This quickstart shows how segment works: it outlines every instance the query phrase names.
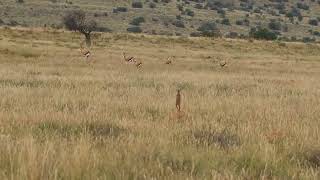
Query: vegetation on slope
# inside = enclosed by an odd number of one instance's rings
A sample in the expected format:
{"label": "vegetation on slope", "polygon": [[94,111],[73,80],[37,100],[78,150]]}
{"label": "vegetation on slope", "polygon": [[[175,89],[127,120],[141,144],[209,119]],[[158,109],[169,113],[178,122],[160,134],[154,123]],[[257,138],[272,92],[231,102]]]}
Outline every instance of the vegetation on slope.
{"label": "vegetation on slope", "polygon": [[[149,34],[195,36],[204,35],[196,29],[206,23],[215,23],[217,27],[223,36],[243,38],[248,37],[252,28],[268,29],[282,40],[296,40],[313,41],[320,38],[320,0],[259,0],[255,1],[251,0],[147,0],[136,0],[132,1],[122,0],[113,0],[109,1],[101,0],[43,0],[24,0],[21,2],[16,2],[12,0],[4,0],[0,2],[0,25],[19,26],[64,28],[61,22],[62,17],[67,13],[74,10],[83,10],[103,28],[99,30],[119,32],[133,31]],[[145,22],[132,25],[133,20],[137,18],[144,18]]]}

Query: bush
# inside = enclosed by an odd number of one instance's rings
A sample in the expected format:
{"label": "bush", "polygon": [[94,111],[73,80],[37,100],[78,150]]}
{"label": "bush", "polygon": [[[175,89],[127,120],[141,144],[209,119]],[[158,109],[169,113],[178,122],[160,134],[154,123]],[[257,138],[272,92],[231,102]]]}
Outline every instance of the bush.
{"label": "bush", "polygon": [[302,16],[300,10],[296,8],[292,8],[291,11],[286,14],[287,17],[297,17]]}
{"label": "bush", "polygon": [[97,27],[96,30],[98,32],[112,32],[112,30],[106,27]]}
{"label": "bush", "polygon": [[272,21],[271,19],[271,23],[270,21],[268,25],[270,29],[274,30],[278,30],[278,31],[282,29],[282,24],[280,22],[273,19]]}
{"label": "bush", "polygon": [[307,37],[303,37],[302,41],[305,43],[314,42],[315,42],[315,39],[313,38]]}
{"label": "bush", "polygon": [[309,10],[309,6],[307,4],[298,2],[297,4],[297,8],[305,10]]}
{"label": "bush", "polygon": [[309,22],[309,24],[314,26],[318,26],[318,20],[316,19],[310,19]]}
{"label": "bush", "polygon": [[236,25],[238,25],[242,26],[244,24],[242,20],[237,20],[236,23]]}
{"label": "bush", "polygon": [[187,8],[184,12],[184,14],[188,15],[189,16],[193,17],[195,14],[192,10],[188,9]]}
{"label": "bush", "polygon": [[200,37],[201,35],[201,33],[199,32],[194,32],[190,33],[190,36],[193,37]]}
{"label": "bush", "polygon": [[123,12],[127,12],[129,10],[125,7],[115,7],[117,8],[113,8],[113,13]]}
{"label": "bush", "polygon": [[256,28],[252,28],[250,32],[250,36],[256,39],[272,40],[276,40],[278,35],[275,33],[266,28],[258,28],[258,31]]}
{"label": "bush", "polygon": [[203,5],[199,3],[198,3],[196,4],[195,4],[194,8],[199,9],[203,9]]}
{"label": "bush", "polygon": [[182,4],[178,4],[177,7],[178,10],[182,12],[184,11],[184,8]]}
{"label": "bush", "polygon": [[133,8],[143,8],[143,3],[141,2],[133,2],[132,5]]}
{"label": "bush", "polygon": [[146,21],[145,20],[144,17],[140,16],[141,17],[136,17],[129,23],[132,25],[138,26],[142,23]]}
{"label": "bush", "polygon": [[142,31],[141,27],[139,26],[131,26],[127,28],[128,33],[129,32],[136,33],[141,33]]}
{"label": "bush", "polygon": [[223,17],[225,17],[226,13],[225,10],[221,9],[218,9],[217,12],[219,14]]}
{"label": "bush", "polygon": [[222,24],[230,26],[231,24],[229,20],[230,19],[224,18],[221,23]]}
{"label": "bush", "polygon": [[175,25],[177,27],[181,28],[185,28],[184,22],[181,20],[177,20],[172,24]]}
{"label": "bush", "polygon": [[152,2],[149,4],[149,8],[156,8],[156,4]]}
{"label": "bush", "polygon": [[320,37],[320,32],[319,31],[315,31],[314,30],[313,35],[318,36]]}
{"label": "bush", "polygon": [[226,37],[229,38],[238,38],[239,36],[237,32],[229,32]]}
{"label": "bush", "polygon": [[18,26],[20,24],[18,22],[14,20],[10,20],[9,23],[6,24],[9,26]]}
{"label": "bush", "polygon": [[208,22],[203,24],[196,30],[200,31],[202,36],[212,37],[216,37],[221,36],[220,32],[217,26],[214,22]]}

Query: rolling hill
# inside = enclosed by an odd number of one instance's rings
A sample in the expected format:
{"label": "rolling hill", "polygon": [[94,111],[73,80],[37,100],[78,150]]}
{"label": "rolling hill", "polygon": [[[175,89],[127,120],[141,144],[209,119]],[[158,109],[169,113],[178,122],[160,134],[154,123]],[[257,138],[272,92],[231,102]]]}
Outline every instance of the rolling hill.
{"label": "rolling hill", "polygon": [[296,40],[312,41],[320,39],[320,0],[314,0],[228,0],[224,1],[214,0],[144,0],[136,1],[114,0],[6,0],[0,1],[0,25],[5,26],[16,26],[39,27],[63,28],[61,21],[62,17],[69,11],[81,9],[87,13],[89,17],[95,20],[105,31],[120,32],[135,31],[150,34],[166,35],[189,36],[202,36],[198,28],[207,23],[211,23],[218,30],[220,35],[231,37],[248,37],[251,29],[259,27],[266,28],[279,35],[280,39],[297,41]]}

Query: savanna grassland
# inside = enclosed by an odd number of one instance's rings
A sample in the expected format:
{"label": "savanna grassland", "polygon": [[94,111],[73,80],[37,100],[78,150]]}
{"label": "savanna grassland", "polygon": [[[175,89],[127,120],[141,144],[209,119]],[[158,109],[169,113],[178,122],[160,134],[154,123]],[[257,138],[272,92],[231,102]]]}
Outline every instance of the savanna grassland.
{"label": "savanna grassland", "polygon": [[[320,179],[320,151],[320,46],[316,44],[290,43],[220,39],[192,38],[119,34],[96,34],[89,63],[82,57],[78,49],[82,38],[79,34],[59,31],[46,31],[39,29],[16,29],[2,28],[0,35],[0,179],[254,179]],[[123,50],[144,63],[139,70],[133,65],[125,64],[121,55]],[[178,88],[182,89],[182,112],[178,114],[175,108],[175,95]],[[173,63],[169,66],[164,64],[168,56],[173,56]],[[226,61],[227,65],[222,68],[218,65],[220,61]]]}

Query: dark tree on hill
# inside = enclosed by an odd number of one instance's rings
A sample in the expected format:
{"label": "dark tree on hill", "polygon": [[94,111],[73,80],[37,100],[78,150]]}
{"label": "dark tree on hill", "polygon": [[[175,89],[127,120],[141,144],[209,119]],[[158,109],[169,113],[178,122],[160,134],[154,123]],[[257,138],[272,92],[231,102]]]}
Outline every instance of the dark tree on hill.
{"label": "dark tree on hill", "polygon": [[80,10],[75,10],[67,13],[63,18],[63,23],[67,29],[73,31],[77,31],[81,33],[85,36],[86,40],[86,44],[89,48],[91,45],[91,33],[96,30],[98,29],[96,21],[92,20],[88,20],[84,11]]}

